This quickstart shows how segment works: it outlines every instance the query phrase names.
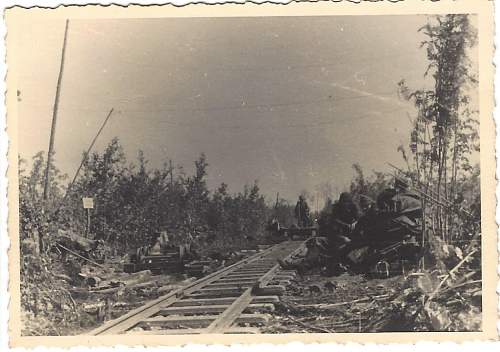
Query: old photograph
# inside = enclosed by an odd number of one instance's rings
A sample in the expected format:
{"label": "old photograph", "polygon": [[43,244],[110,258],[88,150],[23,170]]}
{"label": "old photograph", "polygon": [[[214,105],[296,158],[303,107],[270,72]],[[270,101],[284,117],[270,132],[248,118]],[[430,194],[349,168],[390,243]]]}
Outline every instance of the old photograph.
{"label": "old photograph", "polygon": [[483,40],[481,28],[486,16],[464,11],[365,15],[153,16],[79,16],[73,15],[45,16],[22,9],[7,17],[9,73],[9,137],[14,141],[8,155],[17,162],[8,187],[16,187],[8,231],[16,246],[17,278],[19,337],[83,336],[88,339],[105,335],[263,335],[364,333],[485,332],[485,304],[485,257],[496,259],[496,251],[486,255],[484,241],[495,244],[496,226],[490,222],[485,229],[485,211],[494,219],[494,192],[485,192],[483,174],[494,186],[494,165],[485,167],[493,158],[491,103],[493,87],[480,88],[490,82],[489,71],[481,71],[482,47],[491,61],[491,43]]}

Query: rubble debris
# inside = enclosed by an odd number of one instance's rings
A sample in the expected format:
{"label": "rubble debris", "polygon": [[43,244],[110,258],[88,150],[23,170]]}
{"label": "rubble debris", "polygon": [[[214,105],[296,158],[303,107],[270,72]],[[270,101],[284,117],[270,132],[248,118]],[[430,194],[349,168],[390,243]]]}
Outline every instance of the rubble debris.
{"label": "rubble debris", "polygon": [[[472,248],[460,261],[453,260],[454,265],[448,271],[437,270],[435,266],[430,270],[420,270],[401,275],[381,278],[370,276],[354,275],[346,273],[332,280],[321,276],[319,272],[300,279],[293,285],[287,287],[277,307],[274,319],[264,328],[263,333],[302,332],[374,332],[407,331],[479,331],[481,327],[481,278],[474,266],[474,259],[479,253]],[[455,256],[458,251],[450,250],[447,255]],[[325,288],[318,292],[316,288]],[[317,294],[307,294],[312,291]]]}
{"label": "rubble debris", "polygon": [[309,293],[312,295],[321,294],[322,291],[320,286],[316,285],[311,285],[307,288],[309,289]]}
{"label": "rubble debris", "polygon": [[104,267],[103,266],[90,259],[87,257],[83,256],[68,248],[59,243],[57,243],[57,247],[61,248],[64,251],[69,253],[79,258],[91,263],[96,266],[100,267]]}
{"label": "rubble debris", "polygon": [[345,302],[341,302],[328,304],[307,304],[297,305],[297,308],[312,308],[324,310],[327,310],[340,307],[341,306],[359,303],[361,303],[378,300],[389,298],[391,296],[388,294],[383,294],[385,295],[369,296]]}
{"label": "rubble debris", "polygon": [[95,255],[98,251],[99,246],[103,245],[103,241],[91,239],[84,236],[79,235],[73,231],[65,230],[58,229],[54,237],[54,241],[57,246],[63,248],[67,251],[73,254],[77,254],[84,258],[88,259],[93,258],[95,259]]}
{"label": "rubble debris", "polygon": [[335,282],[327,281],[324,285],[325,290],[331,293],[332,292],[334,291],[337,286]]}

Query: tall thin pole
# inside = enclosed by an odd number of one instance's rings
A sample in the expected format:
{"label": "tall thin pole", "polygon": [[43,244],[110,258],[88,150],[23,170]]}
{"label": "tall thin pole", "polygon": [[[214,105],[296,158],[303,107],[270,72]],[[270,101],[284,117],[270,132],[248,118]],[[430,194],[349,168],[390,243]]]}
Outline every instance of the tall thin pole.
{"label": "tall thin pole", "polygon": [[54,146],[55,133],[57,116],[58,109],[59,103],[60,92],[62,77],[64,66],[67,38],[69,21],[67,18],[65,25],[64,37],[63,42],[60,65],[57,83],[55,99],[54,103],[52,120],[48,151],[47,158],[47,163],[45,173],[44,189],[43,194],[43,199],[47,201],[49,194],[49,173],[51,165]]}

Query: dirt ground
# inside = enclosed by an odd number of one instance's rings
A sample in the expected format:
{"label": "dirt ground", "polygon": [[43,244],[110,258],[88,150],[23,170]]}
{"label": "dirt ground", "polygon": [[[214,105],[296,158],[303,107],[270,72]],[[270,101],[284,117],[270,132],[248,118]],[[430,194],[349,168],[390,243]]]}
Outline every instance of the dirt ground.
{"label": "dirt ground", "polygon": [[377,315],[378,307],[401,290],[405,279],[400,275],[384,279],[374,278],[367,275],[354,275],[346,273],[335,277],[326,277],[316,273],[311,273],[307,275],[297,277],[295,281],[286,287],[286,293],[281,298],[281,303],[277,304],[270,324],[263,329],[264,333],[339,332],[369,332],[387,329],[386,325],[377,327],[373,318]]}
{"label": "dirt ground", "polygon": [[[420,272],[402,274],[394,271],[389,279],[377,277],[372,274],[358,274],[344,273],[338,276],[327,277],[321,274],[319,269],[297,275],[289,283],[274,281],[270,283],[285,285],[285,292],[280,298],[268,324],[260,327],[262,333],[353,332],[426,331],[478,331],[481,326],[481,288],[474,272],[464,268],[449,284],[444,285],[438,295],[430,302],[430,298],[435,292],[435,283],[443,282],[443,275],[433,278],[432,273]],[[92,287],[83,285],[75,286],[63,277],[51,283],[67,296],[65,303],[56,296],[48,303],[38,302],[38,315],[28,311],[23,312],[23,335],[75,335],[87,332],[109,320],[114,319],[147,302],[193,282],[196,278],[184,274],[164,275],[153,275],[148,271],[131,274],[123,273],[121,261],[106,264],[106,271],[88,267],[79,267],[79,272],[84,273],[89,277],[99,277],[103,280]],[[63,272],[62,266],[51,271]],[[54,312],[48,316],[42,312]],[[424,299],[430,304],[423,305]]]}

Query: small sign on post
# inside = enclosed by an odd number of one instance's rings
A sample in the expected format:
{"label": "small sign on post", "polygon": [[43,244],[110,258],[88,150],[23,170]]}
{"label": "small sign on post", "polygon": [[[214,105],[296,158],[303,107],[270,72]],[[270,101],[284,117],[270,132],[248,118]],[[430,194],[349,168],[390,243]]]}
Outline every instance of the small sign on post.
{"label": "small sign on post", "polygon": [[83,208],[86,209],[93,209],[94,207],[94,202],[93,198],[85,197],[83,199],[82,197],[83,203]]}
{"label": "small sign on post", "polygon": [[83,204],[83,208],[87,210],[87,229],[86,233],[88,238],[90,231],[90,209],[93,209],[94,207],[94,202],[93,198],[88,197],[84,197],[82,198]]}

